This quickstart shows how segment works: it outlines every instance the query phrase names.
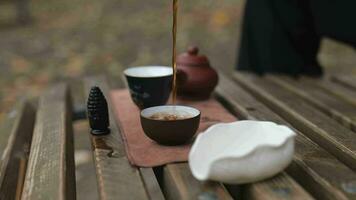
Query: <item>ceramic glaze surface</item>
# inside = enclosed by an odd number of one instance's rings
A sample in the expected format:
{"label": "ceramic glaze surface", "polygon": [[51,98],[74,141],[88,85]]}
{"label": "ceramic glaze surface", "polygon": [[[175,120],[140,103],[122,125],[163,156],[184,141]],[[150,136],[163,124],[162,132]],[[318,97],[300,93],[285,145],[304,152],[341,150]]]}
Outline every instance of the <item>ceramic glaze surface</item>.
{"label": "ceramic glaze surface", "polygon": [[212,126],[203,133],[198,135],[197,139],[193,145],[189,155],[189,166],[194,176],[199,180],[213,180],[227,183],[236,184],[248,183],[262,180],[273,176],[283,170],[292,160],[294,152],[294,141],[295,133],[289,128],[285,126],[276,124],[272,122],[245,120],[231,123],[223,123]]}
{"label": "ceramic glaze surface", "polygon": [[211,67],[209,61],[207,57],[203,55],[199,55],[199,49],[196,47],[190,47],[186,52],[178,56],[177,60],[178,72],[178,95],[183,96],[186,98],[199,99],[205,99],[209,98],[211,93],[217,85],[218,81],[218,75],[216,71]]}
{"label": "ceramic glaze surface", "polygon": [[[147,108],[141,111],[140,119],[143,130],[147,137],[155,141],[160,144],[167,145],[179,145],[184,144],[191,140],[195,134],[198,129],[200,121],[200,111],[192,107],[184,106],[177,106],[168,105],[164,106],[159,106]],[[172,120],[154,119],[151,118],[152,115],[158,113],[167,114],[171,114],[175,115],[179,117],[183,117],[183,119]]]}
{"label": "ceramic glaze surface", "polygon": [[137,77],[142,77],[140,78],[148,77],[152,78],[153,77],[157,77],[168,76],[173,75],[173,71],[171,67],[161,66],[142,66],[138,67],[135,67],[129,68],[124,71],[124,73],[126,76]]}
{"label": "ceramic glaze surface", "polygon": [[159,66],[142,66],[138,67],[127,68],[124,72],[131,97],[134,103],[141,109],[147,108],[149,107],[163,105],[167,103],[172,88],[172,84],[173,72],[171,67]]}

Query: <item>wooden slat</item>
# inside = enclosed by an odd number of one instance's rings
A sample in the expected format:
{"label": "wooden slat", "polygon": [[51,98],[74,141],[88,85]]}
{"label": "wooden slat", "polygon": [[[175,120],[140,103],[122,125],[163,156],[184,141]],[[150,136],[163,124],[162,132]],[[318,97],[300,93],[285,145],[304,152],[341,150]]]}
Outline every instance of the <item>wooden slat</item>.
{"label": "wooden slat", "polygon": [[201,182],[195,179],[192,175],[190,171],[189,166],[185,163],[178,164],[170,164],[163,168],[163,180],[162,185],[165,195],[169,199],[192,199],[190,200],[199,199],[233,199],[228,192],[222,184],[215,182]]}
{"label": "wooden slat", "polygon": [[29,159],[23,191],[22,195],[22,199],[34,199],[38,200],[59,199],[75,199],[75,170],[74,161],[73,140],[71,114],[71,108],[70,97],[66,85],[59,84],[46,91],[40,99],[32,141]]}
{"label": "wooden slat", "polygon": [[[262,182],[258,182],[254,184],[247,185],[244,191],[244,199],[261,200],[265,200],[290,199],[299,200],[314,199],[308,194],[291,178],[284,172],[282,172],[271,179],[267,181]],[[268,184],[265,183],[268,182]]]}
{"label": "wooden slat", "polygon": [[201,196],[215,196],[221,199],[232,199],[231,195],[230,195],[222,183],[213,183],[205,184],[207,183],[197,181],[192,175],[189,168],[187,163],[182,163],[180,164],[169,164],[163,167],[163,171],[160,175],[159,179],[163,181],[160,182],[163,188],[163,192],[167,199],[196,199]]}
{"label": "wooden slat", "polygon": [[348,88],[338,84],[336,84],[331,81],[327,78],[321,79],[322,80],[304,77],[300,80],[303,81],[308,82],[312,82],[316,84],[322,89],[323,89],[327,92],[338,97],[351,104],[355,106],[356,106],[356,91],[352,89]]}
{"label": "wooden slat", "polygon": [[349,87],[351,89],[356,90],[356,76],[346,75],[335,75],[330,77],[330,79],[333,81],[343,85],[346,87]]}
{"label": "wooden slat", "polygon": [[35,110],[32,105],[27,102],[22,102],[13,109],[7,115],[5,120],[0,127],[0,199],[18,199],[21,195],[24,178],[32,135],[35,118]]}
{"label": "wooden slat", "polygon": [[[163,199],[163,196],[159,188],[159,186],[153,175],[152,169],[147,169],[152,171],[150,172],[143,172],[142,178],[140,171],[136,168],[131,166],[126,156],[123,142],[121,136],[121,132],[115,120],[113,110],[109,109],[110,125],[111,133],[104,136],[93,136],[91,137],[96,168],[100,199],[115,199],[119,198],[126,199],[151,199],[156,198]],[[109,93],[109,87],[107,84],[106,78],[102,76],[98,76],[94,77],[89,77],[84,80],[85,95],[88,96],[91,86],[99,86],[103,92],[110,108],[112,108],[112,104],[108,95]],[[152,184],[148,187],[145,187],[145,184]]]}
{"label": "wooden slat", "polygon": [[242,187],[236,188],[236,185],[228,185],[227,187],[232,194],[237,190],[238,194],[233,198],[236,199],[263,200],[276,200],[291,199],[295,200],[308,199],[314,199],[305,191],[288,175],[284,171],[271,178],[266,180],[244,185]]}
{"label": "wooden slat", "polygon": [[341,161],[354,170],[356,170],[356,140],[355,133],[341,125],[318,110],[290,91],[285,90],[274,83],[268,80],[246,74],[235,73],[234,76],[235,80],[252,93],[256,97],[262,101],[294,126],[322,147],[334,155]]}
{"label": "wooden slat", "polygon": [[300,81],[290,78],[286,76],[265,76],[270,80],[282,87],[294,93],[302,98],[306,101],[310,103],[318,109],[336,120],[347,127],[355,131],[356,131],[356,107],[346,102],[345,102],[321,89],[313,83]]}
{"label": "wooden slat", "polygon": [[[356,180],[356,173],[347,167],[326,151],[307,138],[301,133],[295,129],[297,133],[295,155],[293,162],[287,169],[287,171],[293,178],[318,199],[356,199],[356,193],[353,191],[345,187],[345,185],[352,185]],[[253,97],[238,85],[234,83],[225,76],[220,79],[221,80],[217,89],[218,96],[234,113],[245,119],[252,119],[273,121],[279,124],[284,124],[291,127],[291,125]]]}
{"label": "wooden slat", "polygon": [[152,168],[141,168],[139,169],[143,180],[148,194],[151,200],[161,200],[165,199],[163,195],[162,191],[160,187],[157,179]]}

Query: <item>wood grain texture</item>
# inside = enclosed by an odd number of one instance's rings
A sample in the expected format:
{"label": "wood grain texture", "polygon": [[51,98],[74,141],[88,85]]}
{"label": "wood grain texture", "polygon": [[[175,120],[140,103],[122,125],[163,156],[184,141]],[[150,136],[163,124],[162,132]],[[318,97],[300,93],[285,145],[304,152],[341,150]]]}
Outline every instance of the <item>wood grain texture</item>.
{"label": "wood grain texture", "polygon": [[[282,172],[276,176],[263,182],[258,182],[254,184],[247,185],[244,191],[244,199],[259,200],[263,200],[267,199],[269,200],[288,199],[301,200],[314,199],[308,194],[291,178],[284,172]],[[265,183],[268,182],[268,184]]]}
{"label": "wood grain texture", "polygon": [[165,199],[162,192],[155,174],[154,173],[152,168],[141,168],[139,169],[144,183],[148,194],[149,194],[150,199],[155,200],[163,200]]}
{"label": "wood grain texture", "polygon": [[[99,86],[106,97],[108,103],[109,109],[110,125],[111,133],[104,136],[91,136],[95,164],[99,189],[99,193],[100,199],[115,199],[119,198],[126,199],[149,199],[152,192],[147,190],[143,181],[140,172],[137,168],[131,166],[126,156],[125,150],[121,135],[121,131],[116,122],[112,108],[112,104],[108,95],[109,93],[109,87],[104,76],[87,77],[84,82],[85,96],[88,96],[91,86]],[[160,193],[161,192],[157,189],[158,185],[155,182],[153,187],[156,192]],[[159,196],[161,194],[153,194]]]}
{"label": "wood grain texture", "polygon": [[23,191],[22,199],[44,200],[53,199],[75,199],[75,173],[72,126],[71,115],[71,103],[69,93],[65,84],[59,84],[52,87],[41,96],[39,103],[31,146],[29,159]]}
{"label": "wood grain texture", "polygon": [[334,75],[330,77],[331,81],[341,84],[346,87],[347,87],[356,91],[356,76],[348,75]]}
{"label": "wood grain texture", "polygon": [[[354,189],[356,189],[355,180],[356,182],[356,173],[354,172],[326,151],[307,138],[301,133],[294,129],[297,133],[295,155],[293,162],[287,169],[287,171],[291,176],[314,196],[318,199],[356,199],[356,191],[345,187],[347,185],[353,185]],[[224,76],[222,76],[220,83],[217,89],[217,94],[222,101],[236,114],[240,115],[241,118],[246,119],[252,119],[272,121],[279,124],[283,124],[292,127],[291,125],[276,114],[266,106],[257,100],[244,89]]]}
{"label": "wood grain texture", "polygon": [[163,168],[163,180],[162,185],[164,192],[165,196],[169,199],[179,200],[182,199],[186,200],[205,199],[233,199],[225,188],[221,183],[213,182],[202,182],[195,179],[192,175],[190,171],[189,166],[185,163],[180,163],[178,164],[170,164]]}
{"label": "wood grain texture", "polygon": [[28,102],[24,101],[16,105],[8,114],[0,127],[0,195],[0,199],[14,199],[20,195],[22,191],[22,188],[30,146],[35,118],[35,109]]}
{"label": "wood grain texture", "polygon": [[317,84],[319,87],[327,92],[332,95],[334,95],[338,97],[344,101],[356,106],[356,91],[354,90],[339,84],[335,84],[334,82],[330,81],[328,77],[318,80],[320,79],[316,79],[304,77],[301,80],[301,81],[310,82]]}
{"label": "wood grain texture", "polygon": [[257,98],[262,101],[291,124],[316,143],[328,151],[349,167],[356,171],[356,140],[355,133],[341,125],[312,106],[301,98],[270,81],[262,78],[246,74],[234,73],[234,79]]}
{"label": "wood grain texture", "polygon": [[316,85],[312,82],[305,82],[290,78],[286,76],[274,76],[270,75],[265,77],[282,87],[294,93],[305,100],[318,109],[331,117],[339,122],[346,127],[356,131],[356,107],[328,93],[321,89]]}

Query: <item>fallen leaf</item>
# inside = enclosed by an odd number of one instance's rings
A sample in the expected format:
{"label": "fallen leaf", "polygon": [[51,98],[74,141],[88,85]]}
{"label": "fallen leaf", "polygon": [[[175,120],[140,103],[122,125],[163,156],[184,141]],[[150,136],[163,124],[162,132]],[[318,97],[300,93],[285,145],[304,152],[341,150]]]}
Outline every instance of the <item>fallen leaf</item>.
{"label": "fallen leaf", "polygon": [[10,61],[11,70],[15,73],[23,73],[27,72],[28,68],[29,70],[30,62],[28,60],[23,57],[19,56],[14,56],[16,57],[13,57]]}
{"label": "fallen leaf", "polygon": [[224,10],[220,9],[221,10],[218,10],[214,12],[212,17],[211,20],[211,25],[215,27],[220,28],[225,26],[230,22],[230,18],[228,14]]}

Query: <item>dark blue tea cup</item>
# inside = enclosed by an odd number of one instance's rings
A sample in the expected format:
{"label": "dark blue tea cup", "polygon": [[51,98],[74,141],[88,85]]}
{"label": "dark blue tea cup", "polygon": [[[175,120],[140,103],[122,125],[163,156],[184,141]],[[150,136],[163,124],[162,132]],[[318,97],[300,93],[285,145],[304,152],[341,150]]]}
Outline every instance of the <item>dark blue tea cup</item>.
{"label": "dark blue tea cup", "polygon": [[130,92],[131,97],[134,103],[141,109],[147,108],[149,107],[162,105],[166,104],[169,98],[171,91],[172,87],[173,71],[171,67],[161,66],[144,66],[140,67],[135,67],[129,68],[124,71],[124,74],[126,78]]}

